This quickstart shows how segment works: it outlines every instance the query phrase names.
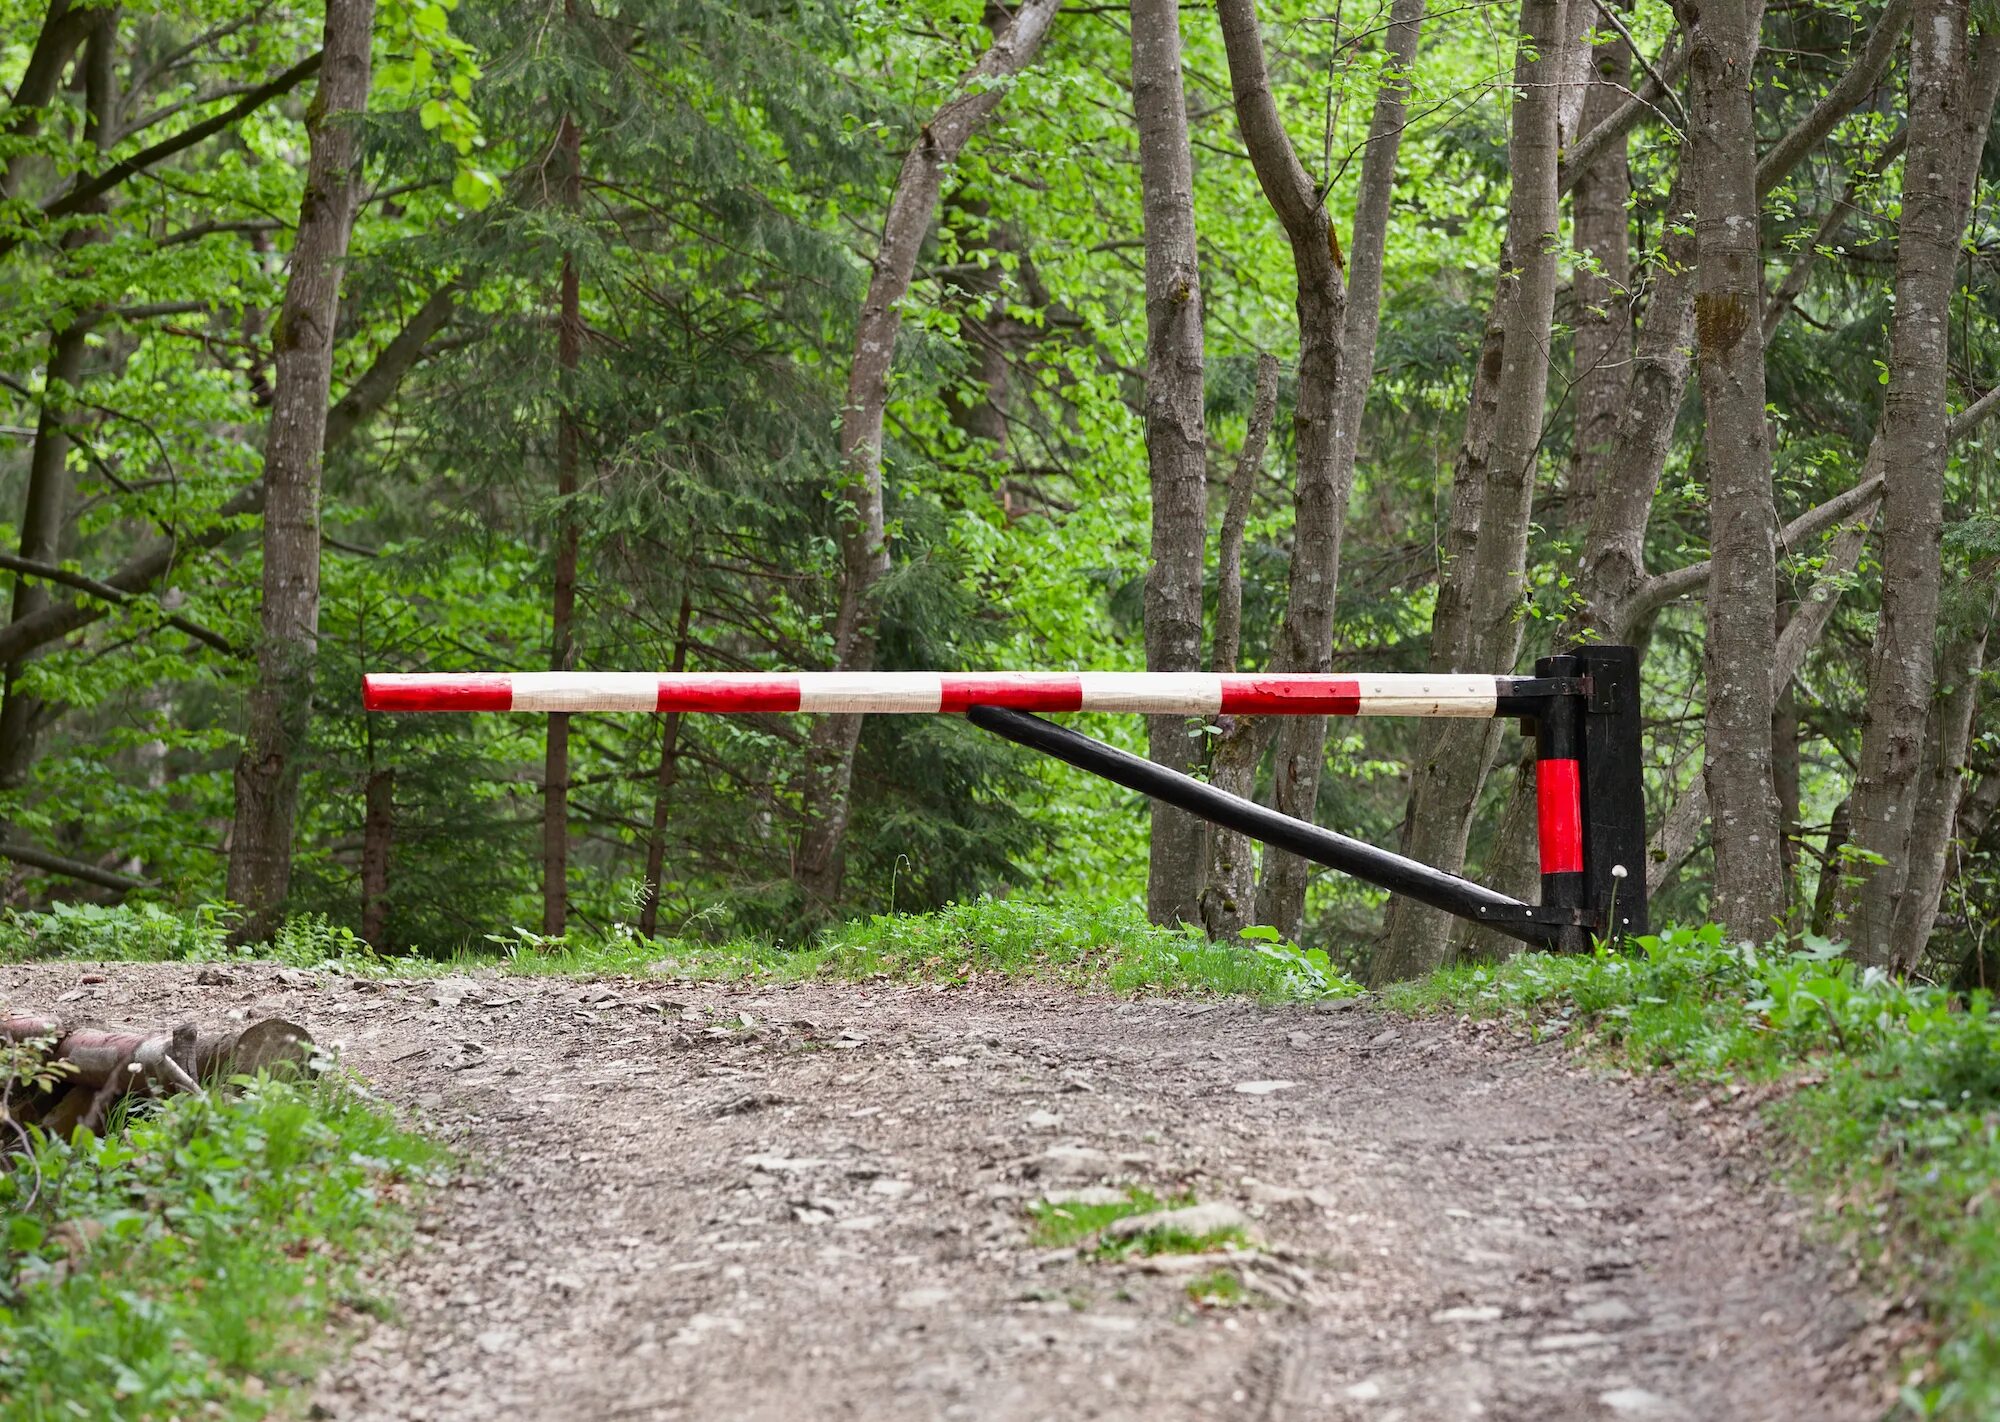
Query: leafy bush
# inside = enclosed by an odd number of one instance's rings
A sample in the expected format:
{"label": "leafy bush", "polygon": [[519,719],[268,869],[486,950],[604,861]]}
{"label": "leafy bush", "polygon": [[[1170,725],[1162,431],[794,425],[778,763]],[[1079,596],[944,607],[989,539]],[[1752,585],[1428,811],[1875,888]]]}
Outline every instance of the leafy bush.
{"label": "leafy bush", "polygon": [[40,912],[9,911],[0,921],[0,957],[16,960],[75,958],[104,961],[166,961],[209,958],[225,954],[232,914],[222,905],[204,904],[190,910],[172,910],[152,902],[108,906],[88,903],[57,903]]}
{"label": "leafy bush", "polygon": [[228,1097],[176,1097],[129,1116],[120,1133],[60,1142],[32,1132],[32,1145],[0,1178],[0,1397],[20,1422],[73,1417],[163,1418],[204,1414],[258,1419],[275,1411],[270,1393],[306,1379],[333,1309],[369,1304],[362,1267],[396,1238],[410,1198],[439,1163],[433,1147],[397,1128],[386,1109],[348,1084],[259,1081]]}

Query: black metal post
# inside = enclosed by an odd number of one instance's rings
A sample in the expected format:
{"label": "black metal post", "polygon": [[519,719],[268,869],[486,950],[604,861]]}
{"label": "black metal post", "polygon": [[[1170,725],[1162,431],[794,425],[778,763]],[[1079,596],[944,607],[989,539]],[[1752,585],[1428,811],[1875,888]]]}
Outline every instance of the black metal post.
{"label": "black metal post", "polygon": [[972,724],[1207,820],[1468,920],[1489,924],[1502,933],[1542,948],[1576,934],[1580,915],[1573,909],[1550,909],[1524,903],[1463,878],[1280,813],[1039,718],[1003,708],[976,705],[965,713]]}
{"label": "black metal post", "polygon": [[1646,880],[1647,848],[1643,770],[1639,652],[1634,646],[1578,646],[1571,655],[1592,686],[1583,722],[1583,815],[1585,902],[1604,912],[1603,933],[1612,939],[1649,932]]}
{"label": "black metal post", "polygon": [[[1535,718],[1537,822],[1541,904],[1546,908],[1574,911],[1587,907],[1582,800],[1583,796],[1582,729],[1584,699],[1580,692],[1547,696]],[[1573,678],[1579,673],[1576,658],[1561,655],[1540,658],[1536,665],[1537,678]],[[1565,949],[1582,949],[1587,943],[1586,929],[1579,924],[1568,929],[1555,946]]]}

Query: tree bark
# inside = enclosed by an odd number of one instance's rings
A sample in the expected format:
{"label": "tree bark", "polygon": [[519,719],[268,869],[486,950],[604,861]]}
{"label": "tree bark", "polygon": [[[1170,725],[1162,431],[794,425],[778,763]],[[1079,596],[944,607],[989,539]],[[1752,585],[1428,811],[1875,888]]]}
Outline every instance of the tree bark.
{"label": "tree bark", "polygon": [[[1551,82],[1561,71],[1560,39],[1565,33],[1564,0],[1523,0],[1509,156],[1512,185],[1496,290],[1464,441],[1454,471],[1451,526],[1433,628],[1433,668],[1506,672],[1518,657],[1522,632],[1518,611],[1525,585],[1526,545],[1541,444],[1556,276],[1558,214],[1558,92]],[[1404,832],[1404,853],[1453,873],[1464,864],[1470,822],[1498,744],[1502,722],[1447,722],[1428,729],[1415,766]],[[1378,982],[1418,975],[1443,964],[1452,936],[1446,914],[1396,898],[1369,971]]]}
{"label": "tree bark", "polygon": [[[1151,540],[1144,599],[1145,664],[1150,671],[1187,672],[1201,669],[1202,605],[1207,509],[1202,298],[1177,0],[1134,0],[1131,10],[1131,83],[1137,128],[1144,231],[1147,353],[1144,413],[1150,490]],[[1152,801],[1147,906],[1152,922],[1167,924],[1197,919],[1209,828],[1192,815]],[[1185,716],[1148,717],[1149,759],[1182,773],[1194,769],[1201,755],[1193,720]]]}
{"label": "tree bark", "polygon": [[[559,280],[557,375],[560,405],[556,438],[557,497],[559,504],[552,592],[550,666],[553,671],[569,671],[575,666],[574,623],[579,536],[571,505],[578,488],[580,429],[575,410],[575,375],[581,352],[580,274],[577,254],[573,247],[564,253]],[[553,712],[547,717],[543,787],[543,935],[557,938],[566,932],[569,763],[569,715]],[[580,129],[573,114],[563,115],[556,143],[559,198],[570,221],[576,221],[581,203]],[[574,19],[574,4],[567,13]]]}
{"label": "tree bark", "polygon": [[[1277,360],[1266,353],[1258,358],[1255,391],[1242,449],[1231,477],[1219,541],[1216,627],[1210,669],[1226,675],[1239,669],[1243,546],[1255,483],[1276,411],[1279,368]],[[1209,858],[1200,904],[1201,922],[1211,938],[1233,943],[1250,921],[1254,907],[1256,850],[1249,836],[1217,826],[1210,829]],[[1218,788],[1246,799],[1253,797],[1259,744],[1255,717],[1221,717],[1215,724],[1208,780]]]}
{"label": "tree bark", "polygon": [[1704,773],[1714,825],[1714,915],[1731,937],[1762,943],[1776,930],[1786,908],[1771,746],[1776,638],[1770,594],[1776,579],[1776,517],[1766,413],[1757,165],[1751,86],[1761,6],[1751,0],[1676,5],[1691,42],[1691,133],[1696,213],[1696,345],[1705,418],[1711,553],[1705,662],[1707,709]]}
{"label": "tree bark", "polygon": [[1911,826],[1934,690],[1934,656],[1942,572],[1950,308],[1960,242],[1968,221],[1972,171],[1991,121],[1991,100],[1983,114],[1970,113],[1969,5],[1964,0],[1917,0],[1910,46],[1908,147],[1904,161],[1888,377],[1881,426],[1886,475],[1881,514],[1882,603],[1871,651],[1859,770],[1852,794],[1852,839],[1863,854],[1840,898],[1854,957],[1868,965],[1898,963],[1895,929],[1911,867]]}
{"label": "tree bark", "polygon": [[[1631,180],[1627,145],[1623,141],[1605,146],[1596,161],[1580,172],[1572,197],[1575,246],[1588,258],[1577,263],[1572,285],[1574,428],[1569,475],[1569,523],[1587,527],[1596,489],[1617,446],[1620,419],[1630,390],[1634,328],[1631,296],[1629,246]],[[1632,50],[1621,37],[1614,36],[1595,46],[1582,118],[1586,128],[1606,118],[1620,103],[1631,78]]]}
{"label": "tree bark", "polygon": [[[1030,64],[1060,9],[1060,0],[1027,0],[965,78],[958,93],[933,115],[906,156],[890,202],[869,286],[860,312],[840,425],[842,569],[833,632],[835,671],[869,671],[875,664],[875,590],[891,563],[885,525],[882,468],[883,425],[902,300],[910,285],[922,244],[933,221],[946,172],[1010,87],[1006,82]],[[863,719],[858,715],[816,716],[810,729],[801,797],[802,826],[793,872],[808,915],[826,914],[837,900],[842,879],[854,756]]]}
{"label": "tree bark", "polygon": [[[1797,675],[1805,657],[1827,626],[1847,584],[1860,563],[1884,483],[1885,446],[1879,435],[1870,445],[1857,481],[1848,491],[1793,519],[1782,532],[1780,543],[1793,548],[1846,520],[1851,520],[1823,549],[1812,588],[1794,609],[1775,642],[1774,685],[1782,685]],[[1648,893],[1656,896],[1680,869],[1697,844],[1709,807],[1705,780],[1699,779],[1674,802],[1649,846]],[[2000,386],[1994,387],[1951,419],[1947,439],[1955,444],[2000,410]],[[1710,563],[1696,564],[1705,582]],[[1823,919],[1816,906],[1814,922]]]}
{"label": "tree bark", "polygon": [[365,784],[363,838],[361,865],[361,938],[379,951],[388,951],[388,917],[391,855],[395,821],[394,798],[395,771],[391,769],[372,770]]}
{"label": "tree bark", "polygon": [[[1311,266],[1297,262],[1300,243],[1313,237],[1304,223],[1292,238],[1300,290],[1301,352],[1298,409],[1315,411],[1330,400],[1330,432],[1297,430],[1300,500],[1295,527],[1283,670],[1330,671],[1341,548],[1378,335],[1385,246],[1410,82],[1425,11],[1424,0],[1395,0],[1384,38],[1388,65],[1377,90],[1360,174],[1345,293],[1337,262],[1308,312],[1307,275],[1321,273],[1316,245]],[[1283,718],[1275,729],[1274,804],[1282,813],[1313,820],[1325,757],[1326,717]],[[1257,911],[1263,920],[1294,940],[1302,933],[1309,864],[1296,855],[1267,851]],[[1337,308],[1340,341],[1334,350],[1320,351],[1307,323],[1331,318]],[[1326,460],[1327,470],[1307,483],[1307,456]],[[1308,516],[1308,492],[1315,507],[1323,496],[1327,514]],[[1266,166],[1283,172],[1274,154]],[[1307,391],[1308,380],[1330,388]]]}
{"label": "tree bark", "polygon": [[245,744],[235,772],[235,813],[228,876],[228,896],[246,909],[236,935],[245,942],[264,937],[275,927],[289,888],[301,751],[310,725],[319,602],[320,483],[340,282],[360,188],[361,130],[370,77],[373,0],[329,0],[325,14],[323,74],[308,116],[310,154],[286,292],[276,332],[274,396],[265,452],[261,637],[256,682],[249,699]]}
{"label": "tree bark", "polygon": [[1906,973],[1922,965],[1942,898],[1959,810],[1990,631],[2000,602],[1989,593],[1983,617],[1973,627],[1948,641],[1937,663],[1943,692],[1929,710],[1922,768],[1913,804],[1907,851],[1908,869],[1891,936],[1893,966]]}
{"label": "tree bark", "polygon": [[[653,813],[648,842],[639,926],[640,936],[650,940],[656,935],[665,857],[667,827],[673,790],[678,780],[681,713],[675,711],[663,715],[661,750],[657,772]],[[671,670],[679,674],[686,668],[692,605],[690,592],[684,588],[679,608]]]}
{"label": "tree bark", "polygon": [[[100,310],[73,314],[68,324],[52,332],[17,547],[21,560],[58,564],[68,519],[70,435],[66,421],[82,375],[88,332]],[[117,97],[115,50],[119,13],[116,7],[93,12],[84,53],[83,78],[86,95],[86,140],[103,145],[115,129]],[[18,689],[22,661],[8,662],[0,679],[0,789],[20,789],[33,765],[35,736],[46,711],[41,702]],[[9,621],[18,624],[47,608],[53,600],[45,584],[16,576]],[[70,257],[98,240],[99,232],[86,227],[64,235],[60,248]],[[61,24],[54,9],[43,34]],[[33,71],[24,77],[22,88],[40,79]]]}
{"label": "tree bark", "polygon": [[[1573,435],[1567,482],[1566,522],[1589,529],[1599,486],[1631,472],[1616,462],[1624,418],[1629,411],[1634,359],[1634,329],[1629,247],[1631,185],[1628,146],[1622,134],[1595,147],[1591,163],[1577,171],[1571,191],[1575,245],[1585,258],[1576,262],[1572,282],[1572,369]],[[1533,745],[1528,740],[1509,777],[1509,791],[1482,881],[1501,891],[1533,901],[1539,894]],[[1580,120],[1584,132],[1596,131],[1627,100],[1633,57],[1631,46],[1614,33],[1593,48]],[[1498,957],[1519,951],[1518,940],[1470,925],[1454,928],[1467,951]],[[1643,520],[1631,554],[1643,557]],[[1644,480],[1648,507],[1654,481]],[[1579,12],[1590,15],[1594,8],[1578,1]],[[1566,627],[1563,642],[1577,635]]]}

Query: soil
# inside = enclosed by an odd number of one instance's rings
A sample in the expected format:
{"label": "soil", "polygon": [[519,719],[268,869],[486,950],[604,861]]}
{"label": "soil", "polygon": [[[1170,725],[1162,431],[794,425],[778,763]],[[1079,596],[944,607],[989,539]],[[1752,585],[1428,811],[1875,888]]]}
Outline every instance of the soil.
{"label": "soil", "polygon": [[[0,999],[19,1009],[139,1025],[291,1017],[461,1154],[466,1168],[430,1201],[412,1249],[380,1282],[397,1307],[321,1377],[312,1414],[333,1419],[1349,1419],[1384,1422],[1873,1418],[1884,1412],[1889,1324],[1833,1256],[1803,1242],[1808,1211],[1767,1185],[1754,1112],[1611,1076],[1488,1026],[1236,1002],[1090,997],[1017,984],[949,991],[878,983],[789,987],[478,976],[388,983],[271,967],[0,966]],[[1183,1258],[1106,1260],[1033,1242],[1026,1207],[1055,1191],[1130,1184],[1245,1211],[1259,1246],[1191,1266],[1235,1271],[1253,1298],[1243,1307],[1198,1306]]]}

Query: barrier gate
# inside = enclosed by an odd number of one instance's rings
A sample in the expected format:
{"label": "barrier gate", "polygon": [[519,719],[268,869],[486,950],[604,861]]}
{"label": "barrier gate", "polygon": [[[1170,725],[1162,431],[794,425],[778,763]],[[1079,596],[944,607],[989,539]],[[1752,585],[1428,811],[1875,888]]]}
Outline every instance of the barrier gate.
{"label": "barrier gate", "polygon": [[[642,673],[372,674],[364,677],[364,706],[374,712],[945,713],[1226,828],[1536,946],[1570,950],[1646,931],[1645,842],[1638,652],[1630,646],[1590,645],[1538,660],[1534,677],[1415,674],[1242,675],[1187,673]],[[1517,718],[1535,741],[1541,902],[1532,905],[1450,873],[1286,815],[1032,715],[1080,711],[1192,716],[1281,715]]]}

